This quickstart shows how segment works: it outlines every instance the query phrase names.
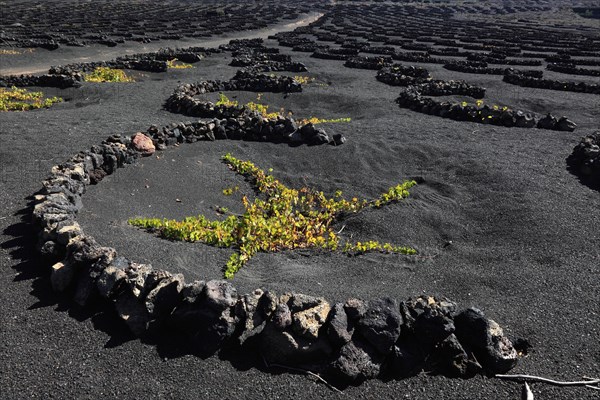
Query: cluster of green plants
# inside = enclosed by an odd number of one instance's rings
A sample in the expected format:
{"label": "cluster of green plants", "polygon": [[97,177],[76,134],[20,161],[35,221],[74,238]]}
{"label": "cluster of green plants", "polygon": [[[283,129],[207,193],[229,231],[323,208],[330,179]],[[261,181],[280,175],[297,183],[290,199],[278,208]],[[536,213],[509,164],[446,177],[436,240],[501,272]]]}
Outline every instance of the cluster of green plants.
{"label": "cluster of green plants", "polygon": [[222,190],[223,194],[227,196],[230,196],[239,191],[239,186],[234,186],[236,187],[226,188]]}
{"label": "cluster of green plants", "polygon": [[313,77],[303,76],[297,75],[292,78],[297,82],[301,84],[308,84],[312,82],[314,82],[315,78]]}
{"label": "cluster of green plants", "polygon": [[127,76],[123,70],[106,67],[96,67],[93,71],[89,73],[84,75],[84,80],[88,82],[134,82],[134,78]]}
{"label": "cluster of green plants", "polygon": [[[492,109],[496,111],[500,110],[505,111],[509,110],[509,108],[508,106],[504,106],[500,107],[500,106],[494,104],[493,106],[492,104]],[[484,102],[484,101],[480,99],[475,101],[475,105],[480,108],[483,106]],[[462,101],[461,104],[461,106],[466,107],[469,103],[466,101]]]}
{"label": "cluster of green plants", "polygon": [[[500,110],[505,111],[509,110],[509,106],[503,106],[501,107],[495,104],[491,106],[494,111],[498,111]],[[480,108],[484,105],[484,101],[480,99],[475,101],[475,103],[476,107]],[[462,107],[466,107],[469,103],[467,101],[463,101],[460,103]],[[488,120],[493,118],[492,114],[487,116]],[[478,110],[478,114],[481,115],[481,110]],[[485,120],[484,116],[480,119]]]}
{"label": "cluster of green plants", "polygon": [[269,112],[269,106],[264,104],[252,102],[249,102],[245,104],[245,106],[249,110],[258,112],[263,118],[271,119],[275,119],[279,116],[283,115],[284,111],[283,109],[278,112]]}
{"label": "cluster of green plants", "polygon": [[346,123],[351,122],[351,118],[341,118],[329,119],[325,119],[314,117],[309,117],[311,118],[301,119],[299,122],[300,125],[305,125],[309,123],[313,124],[313,125],[317,124],[326,123]]}
{"label": "cluster of green plants", "polygon": [[26,48],[21,50],[11,49],[0,49],[0,55],[18,55],[26,53],[31,53],[35,50],[32,48]]}
{"label": "cluster of green plants", "polygon": [[220,92],[219,95],[219,100],[214,104],[217,106],[233,107],[237,107],[238,105],[238,101],[232,100],[229,99],[224,93]]}
{"label": "cluster of green plants", "polygon": [[[244,105],[248,110],[257,112],[264,118],[275,119],[279,116],[283,115],[284,111],[282,108],[279,112],[269,112],[269,106],[267,105],[250,101]],[[236,107],[239,105],[238,101],[231,100],[224,94],[221,91],[219,94],[219,100],[214,104],[218,106],[232,107]],[[257,101],[261,101],[262,96],[261,92],[257,96]]]}
{"label": "cluster of green plants", "polygon": [[58,97],[44,98],[43,92],[34,92],[14,87],[9,88],[0,88],[0,111],[26,111],[34,109],[47,108],[58,102],[63,102],[62,98]]}
{"label": "cluster of green plants", "polygon": [[167,63],[167,68],[172,69],[186,69],[195,68],[192,64],[181,62],[176,58],[169,60],[165,63]]}
{"label": "cluster of green plants", "polygon": [[[258,112],[263,118],[271,119],[275,119],[280,116],[284,116],[285,112],[283,108],[276,112],[269,112],[269,105],[264,104],[251,101],[243,105],[249,110]],[[299,125],[305,125],[309,123],[315,124],[328,123],[346,123],[351,122],[351,118],[345,118],[325,119],[314,117],[298,120]],[[219,100],[214,104],[218,106],[235,107],[239,105],[238,101],[231,100],[224,94],[220,91],[219,96]],[[262,95],[260,92],[257,97],[257,101],[261,101]]]}
{"label": "cluster of green plants", "polygon": [[[393,187],[374,200],[345,199],[341,191],[337,191],[333,197],[329,198],[322,192],[306,187],[298,189],[289,188],[271,175],[272,168],[267,173],[249,161],[240,160],[227,153],[222,159],[231,170],[248,178],[260,193],[252,202],[243,194],[241,199],[245,212],[241,215],[229,215],[221,220],[209,220],[203,215],[186,218],[180,221],[154,218],[135,218],[128,221],[132,225],[155,232],[166,239],[194,242],[203,242],[210,245],[236,249],[227,262],[224,271],[224,278],[231,279],[257,252],[273,252],[303,248],[320,248],[332,251],[340,250],[349,254],[358,254],[371,251],[405,254],[409,255],[416,254],[416,250],[407,246],[401,246],[373,241],[340,243],[342,239],[332,228],[332,224],[347,215],[356,213],[368,208],[377,208],[406,198],[409,194],[409,189],[415,185],[416,181],[406,181]],[[221,208],[222,213],[228,210]]]}

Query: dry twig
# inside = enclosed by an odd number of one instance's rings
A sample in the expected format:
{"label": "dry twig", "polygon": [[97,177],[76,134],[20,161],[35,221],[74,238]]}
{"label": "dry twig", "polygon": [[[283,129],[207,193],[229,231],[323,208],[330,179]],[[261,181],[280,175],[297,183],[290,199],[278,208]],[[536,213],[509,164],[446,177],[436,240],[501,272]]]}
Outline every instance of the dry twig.
{"label": "dry twig", "polygon": [[298,372],[312,376],[323,383],[332,390],[338,393],[342,394],[343,392],[328,382],[319,375],[309,370],[281,365],[279,364],[269,364],[262,355],[263,362],[267,368],[279,368],[286,369],[292,371]]}

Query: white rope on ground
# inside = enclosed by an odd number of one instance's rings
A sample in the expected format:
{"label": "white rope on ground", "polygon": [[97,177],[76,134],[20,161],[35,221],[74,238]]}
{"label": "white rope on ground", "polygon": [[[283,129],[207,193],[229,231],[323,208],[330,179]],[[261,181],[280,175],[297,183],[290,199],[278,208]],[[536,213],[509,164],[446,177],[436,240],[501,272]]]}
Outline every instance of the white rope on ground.
{"label": "white rope on ground", "polygon": [[583,378],[587,380],[581,381],[559,381],[551,379],[538,376],[528,375],[512,375],[496,374],[495,377],[497,378],[511,380],[525,380],[535,382],[539,382],[546,383],[557,386],[589,386],[594,385],[600,383],[600,379],[592,378]]}

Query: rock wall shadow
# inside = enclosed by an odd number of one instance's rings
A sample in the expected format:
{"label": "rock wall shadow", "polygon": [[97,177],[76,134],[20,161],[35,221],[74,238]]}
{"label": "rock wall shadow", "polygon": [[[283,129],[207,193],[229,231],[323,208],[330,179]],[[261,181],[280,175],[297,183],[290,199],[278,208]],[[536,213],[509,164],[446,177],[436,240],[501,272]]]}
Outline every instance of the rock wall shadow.
{"label": "rock wall shadow", "polygon": [[68,312],[69,316],[80,322],[90,319],[93,324],[94,328],[106,333],[110,338],[104,347],[110,348],[115,347],[135,338],[111,307],[107,307],[103,302],[96,303],[92,306],[84,308],[76,306],[72,300],[72,294],[68,293],[59,294],[53,291],[50,282],[50,262],[40,255],[36,247],[38,233],[32,223],[31,218],[34,203],[33,196],[26,198],[27,202],[26,207],[18,211],[14,215],[19,217],[19,222],[5,228],[3,234],[12,238],[0,244],[3,249],[8,250],[12,258],[18,262],[12,267],[17,273],[14,282],[31,281],[31,289],[30,294],[36,299],[27,309],[32,310],[48,307],[55,307],[55,311],[62,312]]}
{"label": "rock wall shadow", "polygon": [[[27,198],[27,206],[13,214],[19,217],[19,221],[5,228],[3,232],[9,239],[0,244],[1,248],[6,249],[17,263],[12,267],[17,273],[13,282],[30,281],[33,301],[28,310],[51,307],[58,312],[67,312],[70,317],[80,322],[90,320],[94,328],[106,334],[110,339],[104,344],[104,348],[115,348],[136,338],[110,305],[108,300],[99,300],[88,306],[82,307],[73,302],[71,292],[57,293],[52,290],[50,279],[51,262],[40,255],[36,247],[38,233],[31,219],[34,202],[32,196]],[[184,335],[176,331],[160,328],[140,340],[144,343],[155,346],[158,355],[162,358],[177,358],[188,355],[194,355],[204,359],[214,356],[216,352],[206,353],[198,353]],[[251,350],[258,345],[249,340],[243,351],[238,348],[225,347],[218,352],[218,357],[231,363],[236,369],[244,371],[255,368],[263,372],[278,373],[286,372],[267,367],[258,356],[258,352]]]}
{"label": "rock wall shadow", "polygon": [[578,178],[579,182],[584,185],[593,190],[600,192],[600,176],[591,175],[589,176],[582,173],[580,166],[572,153],[565,159],[566,167],[567,171]]}

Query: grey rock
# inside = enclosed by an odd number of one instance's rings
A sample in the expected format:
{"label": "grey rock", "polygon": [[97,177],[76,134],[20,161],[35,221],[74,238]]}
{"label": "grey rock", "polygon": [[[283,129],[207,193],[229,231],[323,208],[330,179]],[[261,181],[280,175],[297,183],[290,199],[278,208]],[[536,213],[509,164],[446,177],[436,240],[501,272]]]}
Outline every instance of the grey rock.
{"label": "grey rock", "polygon": [[279,303],[279,299],[276,293],[272,291],[266,291],[263,296],[259,299],[258,310],[262,315],[266,319],[270,318],[277,308],[277,306]]}
{"label": "grey rock", "polygon": [[290,309],[286,303],[281,303],[277,305],[277,306],[272,316],[272,321],[275,327],[280,330],[283,330],[288,327],[292,325],[292,318]]}
{"label": "grey rock", "polygon": [[208,300],[204,299],[197,302],[182,301],[176,308],[171,315],[170,320],[175,327],[184,333],[188,337],[195,352],[204,357],[214,354],[223,344],[227,340],[233,335],[237,328],[237,322],[231,309],[227,308],[221,311],[217,310],[208,304]]}
{"label": "grey rock", "polygon": [[346,138],[340,133],[336,133],[338,134],[334,134],[332,138],[332,143],[337,146],[340,145],[344,144],[346,142]]}
{"label": "grey rock", "polygon": [[294,293],[294,294],[289,295],[289,300],[286,301],[289,307],[291,312],[293,313],[315,307],[328,302],[322,297],[316,297],[303,294],[298,294]]}
{"label": "grey rock", "polygon": [[573,132],[577,126],[574,122],[563,116],[559,119],[554,127],[555,130]]}
{"label": "grey rock", "polygon": [[264,293],[261,289],[257,289],[250,294],[243,295],[238,301],[235,307],[235,315],[238,320],[238,326],[242,329],[238,336],[238,341],[241,346],[250,338],[260,334],[264,328],[266,321],[263,314],[260,309],[261,298],[264,298]]}
{"label": "grey rock", "polygon": [[344,309],[347,315],[349,322],[353,323],[359,319],[364,315],[366,311],[366,307],[365,303],[361,300],[353,298],[351,298],[346,301],[344,305]]}
{"label": "grey rock", "polygon": [[408,338],[398,342],[394,346],[391,353],[388,367],[391,375],[400,378],[404,378],[418,374],[424,367],[425,363],[425,358],[428,353],[423,351],[417,340],[414,336],[409,336]]}
{"label": "grey rock", "polygon": [[547,114],[547,115],[539,120],[537,124],[537,128],[542,129],[547,129],[551,130],[554,129],[557,122],[556,118],[550,114]]}
{"label": "grey rock", "polygon": [[437,348],[439,360],[447,365],[441,368],[447,375],[466,378],[474,375],[475,373],[480,372],[481,366],[475,361],[470,359],[455,335],[451,334],[446,339],[439,343]]}
{"label": "grey rock", "polygon": [[431,347],[444,340],[456,330],[452,319],[432,309],[427,309],[424,313],[420,314],[416,319],[414,326],[414,330],[417,336],[426,347]]}
{"label": "grey rock", "polygon": [[55,241],[46,241],[42,242],[38,245],[40,254],[45,258],[51,262],[56,262],[59,260],[63,259],[66,251],[65,247],[56,243]]}
{"label": "grey rock", "polygon": [[315,340],[309,340],[305,338],[294,335],[290,332],[281,330],[273,324],[267,324],[260,336],[261,340],[260,352],[268,363],[292,366],[307,363],[317,363],[330,356],[332,352],[332,350],[328,342],[322,338]]}
{"label": "grey rock", "polygon": [[403,321],[402,317],[399,311],[399,306],[396,299],[386,298],[374,300],[368,302],[365,313],[356,323],[356,329],[374,348],[382,354],[386,354],[390,352],[393,345],[399,338]]}
{"label": "grey rock", "polygon": [[152,266],[148,264],[142,264],[132,263],[125,271],[127,275],[126,282],[130,289],[132,294],[136,297],[141,299],[145,298],[147,294],[152,288],[148,279],[153,270]]}
{"label": "grey rock", "polygon": [[62,224],[56,231],[56,242],[63,245],[67,245],[71,239],[82,234],[81,226],[75,221],[69,221],[69,224]]}
{"label": "grey rock", "polygon": [[327,324],[327,331],[328,337],[332,344],[337,347],[343,346],[351,340],[353,329],[349,324],[348,318],[342,303],[338,303],[333,306],[329,315],[329,320]]}
{"label": "grey rock", "polygon": [[182,302],[186,304],[197,304],[204,300],[205,296],[204,295],[204,289],[206,285],[206,281],[196,281],[184,285],[181,292]]}
{"label": "grey rock", "polygon": [[360,382],[366,379],[376,378],[379,374],[381,370],[381,365],[384,360],[383,356],[367,343],[353,340],[349,342],[341,348],[337,357],[329,366],[328,372],[337,378],[347,383]]}
{"label": "grey rock", "polygon": [[206,282],[204,289],[204,293],[208,306],[221,311],[227,308],[232,307],[236,304],[238,298],[236,289],[229,282],[222,280],[213,280]]}
{"label": "grey rock", "polygon": [[180,294],[185,282],[182,274],[177,274],[165,278],[159,281],[155,287],[146,295],[145,304],[146,308],[151,318],[161,319],[171,314],[171,313],[180,302],[181,298]]}
{"label": "grey rock", "polygon": [[99,246],[95,240],[89,236],[82,235],[71,239],[67,246],[67,252],[66,259],[70,262],[91,265],[103,256],[110,254],[114,256],[116,252],[113,248]]}
{"label": "grey rock", "polygon": [[71,284],[76,276],[78,269],[77,265],[66,261],[62,262],[58,262],[52,266],[50,279],[53,290],[57,292],[62,292],[66,290]]}
{"label": "grey rock", "polygon": [[82,272],[79,277],[74,294],[74,301],[78,304],[83,307],[89,304],[98,296],[97,281],[107,267],[108,268],[114,260],[114,254],[109,254],[104,255],[91,266]]}
{"label": "grey rock", "polygon": [[136,296],[128,290],[126,290],[117,297],[115,303],[115,308],[119,316],[126,324],[134,335],[138,337],[143,336],[148,328],[148,325],[150,321],[150,317],[143,302]]}
{"label": "grey rock", "polygon": [[115,266],[111,265],[102,271],[96,282],[96,286],[100,295],[105,298],[113,298],[116,294],[121,283],[124,282],[127,276],[124,270]]}
{"label": "grey rock", "polygon": [[470,308],[463,311],[456,316],[454,320],[456,328],[456,335],[462,345],[473,352],[483,368],[492,373],[504,373],[514,367],[518,361],[518,357],[517,353],[509,339],[505,337],[502,330],[498,324],[492,320],[487,319],[481,310]]}
{"label": "grey rock", "polygon": [[313,307],[300,311],[295,312],[292,317],[293,323],[293,330],[295,334],[310,339],[317,339],[319,335],[319,331],[321,327],[326,321],[331,307],[328,302],[324,301]]}

